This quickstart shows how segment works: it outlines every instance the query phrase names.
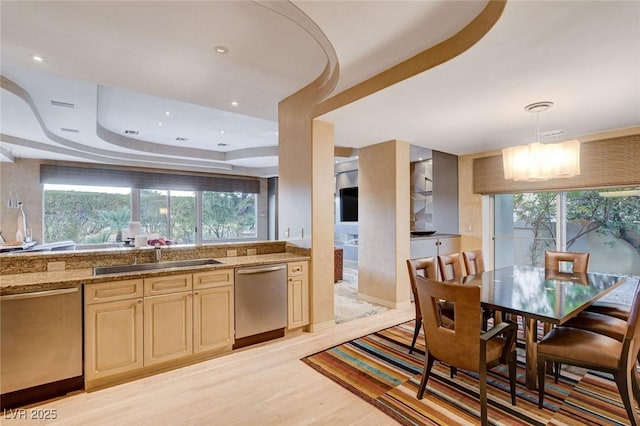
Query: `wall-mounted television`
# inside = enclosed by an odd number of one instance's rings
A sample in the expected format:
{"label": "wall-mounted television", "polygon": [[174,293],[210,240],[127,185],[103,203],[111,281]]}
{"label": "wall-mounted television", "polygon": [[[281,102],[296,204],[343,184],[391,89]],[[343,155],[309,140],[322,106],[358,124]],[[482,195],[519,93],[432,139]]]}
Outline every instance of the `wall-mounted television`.
{"label": "wall-mounted television", "polygon": [[349,187],[347,188],[342,188],[339,190],[340,200],[340,220],[343,222],[358,222],[358,187]]}

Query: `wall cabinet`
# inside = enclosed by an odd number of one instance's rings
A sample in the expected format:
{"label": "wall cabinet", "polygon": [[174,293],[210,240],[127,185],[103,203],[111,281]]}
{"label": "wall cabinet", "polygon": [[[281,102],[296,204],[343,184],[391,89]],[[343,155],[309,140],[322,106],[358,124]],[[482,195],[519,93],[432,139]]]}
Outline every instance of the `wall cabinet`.
{"label": "wall cabinet", "polygon": [[103,283],[85,287],[85,380],[91,380],[136,370],[143,366],[143,280],[127,280],[110,283]]}
{"label": "wall cabinet", "polygon": [[297,262],[288,264],[288,330],[309,324],[309,292],[308,269],[308,262]]}

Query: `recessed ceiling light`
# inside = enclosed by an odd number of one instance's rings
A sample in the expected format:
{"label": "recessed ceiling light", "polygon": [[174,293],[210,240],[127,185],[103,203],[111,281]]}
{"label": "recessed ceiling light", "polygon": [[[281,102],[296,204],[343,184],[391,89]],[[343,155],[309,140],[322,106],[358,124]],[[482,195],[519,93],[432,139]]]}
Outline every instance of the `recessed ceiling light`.
{"label": "recessed ceiling light", "polygon": [[231,105],[235,107],[239,105],[240,104],[236,101],[232,101],[231,104]]}
{"label": "recessed ceiling light", "polygon": [[71,103],[53,100],[51,100],[51,105],[54,106],[68,108],[73,109],[75,108],[75,104]]}
{"label": "recessed ceiling light", "polygon": [[163,126],[163,122],[158,122],[158,126]]}
{"label": "recessed ceiling light", "polygon": [[224,130],[220,130],[220,134],[224,134]]}
{"label": "recessed ceiling light", "polygon": [[189,139],[190,138],[182,137],[176,137],[176,141],[185,142],[183,141],[188,141]]}
{"label": "recessed ceiling light", "polygon": [[223,54],[225,54],[229,52],[229,50],[228,48],[224,46],[218,45],[219,46],[215,46],[215,49],[216,53]]}
{"label": "recessed ceiling light", "polygon": [[163,113],[167,116],[170,116],[171,115],[170,111],[165,111],[165,113]]}
{"label": "recessed ceiling light", "polygon": [[228,146],[228,144],[226,143],[221,142],[216,145],[223,147]]}
{"label": "recessed ceiling light", "polygon": [[45,59],[41,56],[37,55],[32,55],[32,57],[33,61],[38,62],[43,62],[44,60]]}

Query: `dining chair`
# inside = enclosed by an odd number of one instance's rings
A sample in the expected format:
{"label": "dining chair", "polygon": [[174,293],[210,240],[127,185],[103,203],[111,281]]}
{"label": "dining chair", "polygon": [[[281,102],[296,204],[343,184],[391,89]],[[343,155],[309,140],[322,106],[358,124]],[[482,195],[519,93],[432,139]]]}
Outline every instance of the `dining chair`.
{"label": "dining chair", "polygon": [[410,355],[414,348],[420,329],[422,326],[422,315],[418,301],[416,277],[421,274],[423,276],[433,280],[437,280],[437,269],[435,257],[425,257],[423,258],[408,259],[406,261],[409,273],[411,287],[414,299],[415,313],[415,326],[414,333],[409,353]]}
{"label": "dining chair", "polygon": [[[593,312],[610,316],[626,321],[628,321],[630,313],[630,306],[624,304],[606,301],[597,301],[586,309],[586,311]],[[637,282],[635,292],[640,291],[640,282]]]}
{"label": "dining chair", "polygon": [[[481,327],[482,318],[479,286],[440,282],[417,276],[418,299],[423,315],[423,326],[425,334],[426,353],[423,374],[417,395],[422,400],[434,361],[442,362],[452,367],[475,372],[479,375],[481,421],[483,425],[487,425],[487,370],[501,364],[508,364],[509,370],[511,404],[515,406],[516,353],[515,349],[516,327],[512,322],[502,322],[486,332],[482,332]],[[443,326],[437,303],[445,299],[454,305],[454,327],[450,328]]]}
{"label": "dining chair", "polygon": [[465,267],[467,274],[471,275],[476,274],[480,274],[485,271],[483,255],[481,250],[475,250],[473,251],[465,251],[462,253]]}
{"label": "dining chair", "polygon": [[545,269],[555,270],[559,271],[562,270],[560,262],[567,262],[572,264],[572,270],[566,272],[587,273],[589,258],[589,253],[568,252],[548,251],[545,251]]}
{"label": "dining chair", "polygon": [[[563,270],[561,267],[560,262],[564,262],[571,263],[571,271],[561,272],[562,273],[587,273],[589,259],[590,253],[568,252],[550,251],[548,250],[544,252],[545,258],[545,270],[550,270],[559,272]],[[544,323],[544,333],[547,334],[552,328],[550,323]]]}
{"label": "dining chair", "polygon": [[438,255],[437,257],[440,270],[440,274],[443,281],[449,280],[451,279],[460,278],[465,275],[462,262],[461,253],[452,253],[445,255]]}
{"label": "dining chair", "polygon": [[538,388],[539,396],[538,407],[543,408],[545,385],[545,372],[547,362],[572,365],[611,374],[612,373],[629,419],[632,425],[639,425],[638,419],[633,401],[640,401],[640,390],[637,380],[635,368],[636,360],[640,354],[640,298],[636,292],[622,341],[614,338],[587,330],[563,326],[556,327],[537,344],[537,354]]}

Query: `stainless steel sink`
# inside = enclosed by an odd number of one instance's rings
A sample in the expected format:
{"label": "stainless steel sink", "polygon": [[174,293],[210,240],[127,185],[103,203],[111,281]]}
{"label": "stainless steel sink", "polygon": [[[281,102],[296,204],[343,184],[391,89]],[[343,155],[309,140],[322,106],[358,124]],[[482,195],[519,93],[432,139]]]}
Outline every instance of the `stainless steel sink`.
{"label": "stainless steel sink", "polygon": [[199,266],[220,264],[223,263],[211,258],[205,258],[201,259],[194,259],[174,261],[164,261],[156,263],[147,263],[124,265],[105,266],[93,267],[93,275],[113,274],[131,272],[136,272],[154,270],[160,270],[173,268]]}

